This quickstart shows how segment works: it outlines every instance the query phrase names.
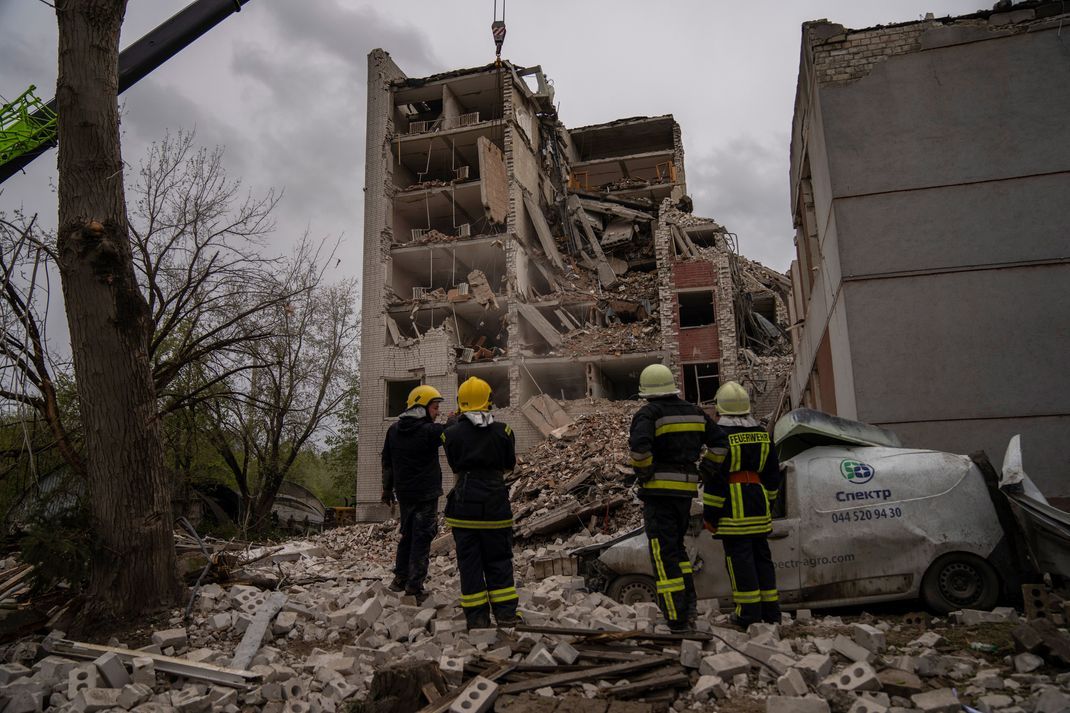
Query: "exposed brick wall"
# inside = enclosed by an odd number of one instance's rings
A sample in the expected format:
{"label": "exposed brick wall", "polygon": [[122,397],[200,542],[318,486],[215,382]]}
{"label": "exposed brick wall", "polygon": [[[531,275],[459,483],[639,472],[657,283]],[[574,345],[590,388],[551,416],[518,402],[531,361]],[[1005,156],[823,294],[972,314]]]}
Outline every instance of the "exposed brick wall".
{"label": "exposed brick wall", "polygon": [[917,51],[921,48],[920,37],[925,30],[932,26],[928,21],[919,23],[854,32],[844,31],[823,40],[812,38],[815,75],[819,83],[839,82],[853,80],[867,75],[875,65],[890,56],[905,54]]}
{"label": "exposed brick wall", "polygon": [[714,265],[707,261],[676,262],[673,266],[674,285],[678,289],[705,287],[710,287],[715,284],[716,278]]}
{"label": "exposed brick wall", "polygon": [[720,357],[718,328],[715,324],[708,326],[683,329],[679,330],[679,357],[682,362],[706,361],[707,362],[718,361]]}

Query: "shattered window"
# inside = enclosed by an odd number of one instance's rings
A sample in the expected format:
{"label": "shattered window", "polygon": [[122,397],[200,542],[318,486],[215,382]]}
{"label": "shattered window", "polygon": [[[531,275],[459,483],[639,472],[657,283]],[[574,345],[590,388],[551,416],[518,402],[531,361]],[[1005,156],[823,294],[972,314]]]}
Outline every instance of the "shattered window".
{"label": "shattered window", "polygon": [[718,362],[705,363],[684,364],[684,398],[693,403],[707,403],[713,401],[720,383]]}
{"label": "shattered window", "polygon": [[409,380],[387,381],[387,417],[398,417],[405,409],[408,396],[412,389],[420,385],[421,381],[417,379]]}
{"label": "shattered window", "polygon": [[677,295],[679,304],[680,316],[680,328],[696,327],[712,325],[715,321],[713,295],[713,291],[696,291],[692,292],[681,292]]}

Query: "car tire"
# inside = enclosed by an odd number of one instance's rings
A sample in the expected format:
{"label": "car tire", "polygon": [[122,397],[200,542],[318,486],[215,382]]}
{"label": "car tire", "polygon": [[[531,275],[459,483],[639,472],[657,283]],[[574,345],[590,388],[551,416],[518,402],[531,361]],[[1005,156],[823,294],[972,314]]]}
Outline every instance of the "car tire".
{"label": "car tire", "polygon": [[644,602],[655,603],[657,594],[654,578],[644,575],[632,575],[621,576],[613,580],[607,589],[607,596],[619,603],[631,605]]}
{"label": "car tire", "polygon": [[993,567],[981,557],[968,553],[956,552],[943,555],[933,562],[922,579],[921,596],[926,606],[940,615],[962,609],[990,610],[998,603],[1000,592],[999,578]]}

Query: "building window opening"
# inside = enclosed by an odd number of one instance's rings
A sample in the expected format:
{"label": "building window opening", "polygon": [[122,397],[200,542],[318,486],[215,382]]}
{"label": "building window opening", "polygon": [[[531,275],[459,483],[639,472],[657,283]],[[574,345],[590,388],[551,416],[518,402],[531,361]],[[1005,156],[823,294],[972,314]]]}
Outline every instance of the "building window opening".
{"label": "building window opening", "polygon": [[684,399],[696,404],[711,403],[715,400],[716,393],[719,386],[719,373],[718,362],[707,363],[683,364],[684,382]]}
{"label": "building window opening", "polygon": [[679,305],[680,328],[688,328],[706,326],[714,324],[715,320],[713,297],[713,291],[696,291],[692,292],[681,292],[677,294]]}
{"label": "building window opening", "polygon": [[406,410],[406,404],[409,393],[416,387],[422,383],[419,379],[409,379],[405,380],[387,380],[387,417],[396,417]]}

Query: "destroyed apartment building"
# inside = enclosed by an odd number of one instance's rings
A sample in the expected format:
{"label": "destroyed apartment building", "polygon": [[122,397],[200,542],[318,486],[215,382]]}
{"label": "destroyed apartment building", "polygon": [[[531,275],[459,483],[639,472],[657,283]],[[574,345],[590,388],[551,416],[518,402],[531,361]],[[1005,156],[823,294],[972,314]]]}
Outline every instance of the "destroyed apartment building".
{"label": "destroyed apartment building", "polygon": [[457,385],[474,375],[491,384],[495,406],[514,431],[521,454],[576,416],[605,410],[607,402],[636,399],[640,370],[657,361],[674,368],[685,398],[709,405],[720,382],[732,378],[745,384],[756,399],[755,414],[772,417],[785,407],[792,360],[788,326],[789,277],[737,255],[736,236],[712,220],[694,216],[687,196],[681,130],[671,115],[631,118],[568,130],[556,117],[553,88],[539,67],[524,68],[508,63],[409,79],[382,49],[369,54],[363,293],[362,382],[357,513],[360,519],[382,519],[379,454],[387,428],[404,409],[408,392],[421,383],[436,387],[446,398],[444,413],[455,409]]}

